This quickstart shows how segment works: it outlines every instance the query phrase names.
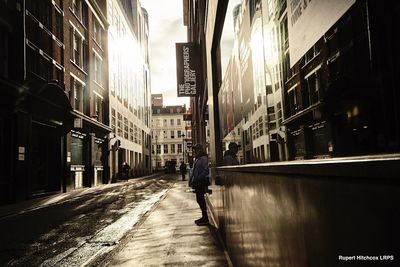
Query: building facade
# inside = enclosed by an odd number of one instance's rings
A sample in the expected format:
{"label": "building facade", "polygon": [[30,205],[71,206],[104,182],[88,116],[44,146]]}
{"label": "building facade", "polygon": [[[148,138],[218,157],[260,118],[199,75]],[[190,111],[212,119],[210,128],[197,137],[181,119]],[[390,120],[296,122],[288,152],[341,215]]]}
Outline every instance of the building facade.
{"label": "building facade", "polygon": [[68,172],[67,189],[95,186],[104,183],[108,183],[108,135],[111,130],[109,126],[108,101],[109,88],[108,81],[108,43],[107,35],[108,23],[106,15],[106,3],[101,1],[70,0],[72,1],[64,1],[64,29],[65,51],[64,55],[65,69],[65,76],[64,80],[66,91],[69,95],[74,117],[74,123],[73,128],[67,136],[67,154]]}
{"label": "building facade", "polygon": [[[206,8],[198,1],[188,1],[184,7],[184,22],[188,27],[188,41],[198,43],[201,48],[207,92],[202,92],[193,99],[193,136],[201,140],[202,130],[195,127],[201,124],[200,117],[208,111],[211,130],[210,146],[211,160],[216,167],[220,164],[224,145],[232,141],[240,142],[243,155],[243,163],[253,163],[288,160],[363,155],[395,152],[399,150],[399,109],[395,102],[400,98],[395,84],[391,82],[398,72],[396,52],[392,46],[397,29],[393,28],[396,14],[388,5],[378,4],[372,1],[347,1],[339,4],[333,2],[329,4],[322,1],[305,2],[299,1],[272,1],[250,0],[241,2],[234,10],[234,45],[226,72],[221,72],[221,36],[223,29],[221,18],[232,15],[226,13],[229,1],[215,1]],[[318,21],[320,27],[310,26],[310,21]],[[385,12],[389,12],[388,23],[384,24]]]}
{"label": "building facade", "polygon": [[107,0],[107,14],[110,25],[108,33],[109,57],[109,77],[110,85],[109,104],[110,124],[112,131],[109,148],[110,154],[110,175],[113,181],[120,177],[123,162],[127,162],[131,168],[130,176],[137,176],[151,172],[151,153],[150,149],[151,141],[150,123],[151,115],[150,74],[148,56],[148,16],[146,11],[140,7],[140,1],[129,1]]}
{"label": "building facade", "polygon": [[[208,107],[211,132],[210,151],[212,167],[220,167],[223,144],[233,140],[240,131],[244,163],[255,163],[288,159],[288,162],[253,164],[241,166],[213,168],[211,173],[216,183],[211,185],[212,195],[207,195],[208,204],[233,265],[310,265],[321,266],[334,265],[337,260],[331,252],[346,246],[352,251],[364,246],[374,249],[394,247],[393,222],[397,217],[391,212],[395,207],[385,209],[376,217],[368,204],[369,199],[380,200],[379,207],[390,207],[396,194],[400,145],[399,86],[397,80],[400,68],[397,47],[399,4],[393,1],[380,2],[370,0],[354,1],[243,0],[236,10],[236,42],[225,77],[221,72],[221,36],[230,0],[204,1],[188,0],[184,10],[185,22],[188,27],[188,41],[198,43],[201,48],[207,94],[200,94],[194,98],[193,121]],[[365,229],[360,229],[360,225],[373,229],[383,229],[377,238],[364,238]],[[345,223],[336,214],[343,210],[350,210]],[[338,232],[357,233],[348,239],[346,234],[338,237]],[[201,135],[200,129],[194,128],[194,135]],[[299,238],[287,240],[288,233]],[[290,250],[281,244],[293,245]],[[317,230],[319,238],[314,239]]]}
{"label": "building facade", "polygon": [[72,128],[73,120],[72,107],[65,89],[64,80],[64,51],[65,45],[63,30],[63,8],[62,1],[1,1],[0,6],[0,61],[0,97],[1,101],[0,124],[0,153],[1,157],[0,170],[1,203],[5,203],[25,200],[35,196],[52,192],[59,192],[66,186],[67,172],[67,150],[66,134]]}
{"label": "building facade", "polygon": [[187,149],[191,147],[192,131],[190,126],[191,122],[183,120],[186,113],[186,106],[153,106],[152,109],[153,113],[152,118],[152,149],[153,157],[152,162],[153,170],[158,170],[163,169],[167,161],[173,161],[177,164],[183,161],[187,163],[191,161],[192,157],[191,152]]}

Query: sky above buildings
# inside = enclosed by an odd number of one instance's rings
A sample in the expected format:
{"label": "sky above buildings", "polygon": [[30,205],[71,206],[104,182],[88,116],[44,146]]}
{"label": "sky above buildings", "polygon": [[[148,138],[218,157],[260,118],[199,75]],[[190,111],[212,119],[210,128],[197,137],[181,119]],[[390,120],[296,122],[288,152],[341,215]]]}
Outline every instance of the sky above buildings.
{"label": "sky above buildings", "polygon": [[[156,0],[141,0],[141,5],[147,10],[149,17],[149,35],[150,45],[149,49],[151,73],[151,86],[152,94],[159,93],[163,94],[164,105],[189,105],[189,97],[177,97],[176,74],[176,64],[175,43],[180,42],[187,42],[186,28],[183,24],[182,13],[183,13],[182,0],[170,0],[166,1]],[[242,0],[230,0],[229,4],[221,42],[222,57],[222,66],[225,70],[225,62],[231,54],[233,41],[233,31],[232,8]]]}
{"label": "sky above buildings", "polygon": [[151,86],[152,94],[159,93],[163,94],[164,105],[181,105],[185,104],[189,105],[189,97],[177,97],[176,74],[176,64],[175,43],[180,42],[187,42],[186,28],[183,24],[182,13],[183,13],[182,0],[170,0],[166,1],[156,0],[141,0],[142,6],[147,10],[149,17],[149,35],[150,45],[149,49],[151,74]]}

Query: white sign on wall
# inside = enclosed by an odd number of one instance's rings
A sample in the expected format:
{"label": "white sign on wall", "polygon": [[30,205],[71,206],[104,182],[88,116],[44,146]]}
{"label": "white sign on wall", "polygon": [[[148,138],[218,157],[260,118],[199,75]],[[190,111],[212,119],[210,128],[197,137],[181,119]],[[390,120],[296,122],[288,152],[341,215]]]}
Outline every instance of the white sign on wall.
{"label": "white sign on wall", "polygon": [[292,67],[325,33],[355,2],[355,0],[287,0],[288,18],[289,49],[290,55],[290,67]]}

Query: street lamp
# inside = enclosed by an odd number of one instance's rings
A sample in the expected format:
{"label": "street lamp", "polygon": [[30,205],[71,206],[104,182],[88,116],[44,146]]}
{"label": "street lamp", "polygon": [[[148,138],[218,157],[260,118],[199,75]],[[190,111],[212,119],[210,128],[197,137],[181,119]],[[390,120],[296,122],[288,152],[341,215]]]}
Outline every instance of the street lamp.
{"label": "street lamp", "polygon": [[158,139],[158,137],[159,136],[155,135],[156,146],[155,149],[155,166],[156,172],[158,171],[157,160],[157,156],[158,142],[157,143]]}
{"label": "street lamp", "polygon": [[182,148],[183,162],[185,162],[185,157],[184,150],[185,152],[184,145],[184,140],[185,134],[182,133],[181,137],[182,135]]}

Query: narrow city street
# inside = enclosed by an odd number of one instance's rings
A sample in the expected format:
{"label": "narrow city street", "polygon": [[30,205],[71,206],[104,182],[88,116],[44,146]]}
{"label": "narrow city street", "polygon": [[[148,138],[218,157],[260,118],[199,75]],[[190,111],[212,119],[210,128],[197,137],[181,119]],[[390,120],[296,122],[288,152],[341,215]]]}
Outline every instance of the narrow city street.
{"label": "narrow city street", "polygon": [[112,250],[121,240],[165,194],[170,187],[177,181],[177,175],[168,175],[160,174],[143,179],[132,179],[128,181],[121,182],[116,186],[111,187],[107,190],[100,190],[64,201],[60,203],[0,218],[0,234],[1,238],[0,251],[0,266],[83,266],[92,264],[99,260]]}

